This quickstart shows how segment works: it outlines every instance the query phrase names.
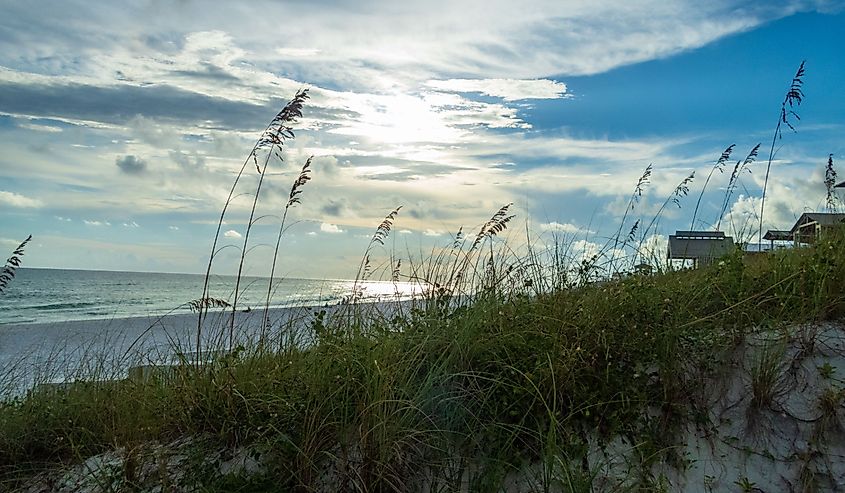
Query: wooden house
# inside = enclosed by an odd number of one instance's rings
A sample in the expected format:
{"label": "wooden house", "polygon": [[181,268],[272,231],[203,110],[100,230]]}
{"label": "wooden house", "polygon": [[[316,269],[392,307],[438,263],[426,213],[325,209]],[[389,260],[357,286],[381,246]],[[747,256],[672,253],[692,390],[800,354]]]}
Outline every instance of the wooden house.
{"label": "wooden house", "polygon": [[821,233],[825,230],[845,223],[845,213],[830,213],[808,212],[802,214],[790,231],[795,246],[814,243]]}
{"label": "wooden house", "polygon": [[732,237],[725,236],[724,232],[718,231],[676,231],[675,235],[669,235],[667,257],[671,260],[692,260],[694,267],[709,265],[715,260],[731,252],[735,247]]}
{"label": "wooden house", "polygon": [[762,238],[770,242],[769,250],[773,250],[777,247],[782,248],[786,246],[782,243],[778,244],[780,245],[775,245],[775,242],[789,242],[793,241],[793,236],[791,232],[787,230],[768,230]]}

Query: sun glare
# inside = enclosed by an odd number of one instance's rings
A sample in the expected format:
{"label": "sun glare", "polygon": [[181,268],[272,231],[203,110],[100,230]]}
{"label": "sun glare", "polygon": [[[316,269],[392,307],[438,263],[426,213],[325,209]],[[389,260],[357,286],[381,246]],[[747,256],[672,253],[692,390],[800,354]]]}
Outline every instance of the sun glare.
{"label": "sun glare", "polygon": [[443,115],[443,110],[446,103],[457,103],[456,99],[443,95],[424,93],[420,95],[401,94],[385,95],[371,95],[349,104],[349,109],[358,113],[357,119],[331,131],[338,134],[355,136],[372,141],[395,144],[422,143],[426,142],[451,143],[458,142],[465,132],[448,124]]}

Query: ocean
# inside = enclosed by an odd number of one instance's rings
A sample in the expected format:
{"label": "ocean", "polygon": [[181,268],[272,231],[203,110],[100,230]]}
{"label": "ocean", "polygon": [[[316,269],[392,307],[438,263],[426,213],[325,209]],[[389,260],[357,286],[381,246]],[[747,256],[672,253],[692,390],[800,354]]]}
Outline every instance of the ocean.
{"label": "ocean", "polygon": [[[201,297],[204,275],[190,274],[125,272],[28,268],[20,268],[4,295],[0,295],[0,324],[27,324],[158,316],[190,312],[187,302]],[[270,306],[277,307],[334,305],[352,294],[354,281],[345,280],[276,279]],[[386,301],[409,298],[422,290],[418,284],[384,281],[358,282],[363,294],[361,301]],[[241,281],[238,309],[263,308],[266,297],[268,278],[244,277]],[[236,280],[235,276],[212,276],[210,280],[210,296],[231,300]]]}

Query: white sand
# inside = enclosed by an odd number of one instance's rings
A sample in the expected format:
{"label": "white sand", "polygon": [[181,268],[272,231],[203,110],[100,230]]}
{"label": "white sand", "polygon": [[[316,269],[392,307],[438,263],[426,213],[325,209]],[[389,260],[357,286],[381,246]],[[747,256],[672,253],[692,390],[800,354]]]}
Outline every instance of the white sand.
{"label": "white sand", "polygon": [[[766,330],[751,334],[727,358],[716,361],[718,372],[700,382],[700,387],[690,391],[705,396],[701,404],[707,420],[700,424],[688,423],[678,436],[668,437],[682,465],[656,464],[649,471],[656,483],[665,486],[666,490],[698,493],[750,491],[756,492],[845,491],[845,406],[840,398],[834,409],[824,412],[819,404],[823,394],[840,392],[845,386],[845,321],[787,327],[779,330]],[[622,490],[636,474],[640,444],[626,443],[618,439],[602,448],[596,444],[590,462],[604,491]],[[752,379],[763,351],[772,351],[780,357],[776,359],[772,400],[755,407],[752,402]]]}
{"label": "white sand", "polygon": [[[172,362],[177,353],[189,354],[197,351],[197,314],[174,314],[160,317],[153,316],[81,321],[0,325],[0,397],[19,394],[37,383],[88,380],[94,375],[99,379],[124,378],[129,367],[141,364],[160,364]],[[325,310],[327,319],[350,307],[335,306],[274,308],[269,311],[270,328],[263,335],[276,343],[281,338],[295,337],[298,344],[308,344],[312,337],[310,330],[317,312]],[[204,321],[199,346],[203,352],[228,348],[232,311],[211,310]],[[263,310],[255,309],[248,312],[237,312],[235,322],[235,344],[252,344],[262,336]],[[355,309],[385,315],[409,306],[410,302],[394,303],[356,304]]]}

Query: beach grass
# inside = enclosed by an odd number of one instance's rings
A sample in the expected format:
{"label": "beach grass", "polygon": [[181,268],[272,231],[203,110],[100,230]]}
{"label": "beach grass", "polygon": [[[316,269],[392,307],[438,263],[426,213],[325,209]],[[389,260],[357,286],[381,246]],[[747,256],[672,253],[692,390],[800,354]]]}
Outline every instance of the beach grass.
{"label": "beach grass", "polygon": [[[246,341],[235,321],[239,291],[237,283],[231,300],[212,297],[207,287],[225,214],[251,162],[258,173],[238,267],[238,283],[249,247],[249,233],[267,169],[282,152],[308,93],[303,90],[274,118],[241,166],[218,221],[202,295],[188,304],[198,312],[196,346],[170,348],[183,356],[179,365],[149,369],[136,378],[114,379],[114,371],[100,366],[76,373],[81,381],[35,388],[26,395],[0,401],[0,491],[31,485],[50,470],[81,464],[103,491],[137,489],[153,480],[165,491],[185,489],[213,491],[498,491],[528,475],[535,491],[593,491],[600,464],[590,449],[621,437],[636,451],[623,489],[658,492],[664,487],[651,471],[655,463],[684,464],[675,452],[674,431],[707,420],[704,383],[754,331],[775,332],[782,337],[757,355],[750,376],[754,412],[771,407],[778,397],[784,351],[781,341],[794,339],[809,347],[815,340],[800,324],[841,318],[845,309],[845,230],[830,228],[812,245],[748,256],[739,248],[704,268],[689,269],[667,262],[646,244],[666,207],[688,195],[693,174],[679,183],[649,222],[634,216],[654,169],[649,165],[636,183],[616,233],[594,252],[578,251],[571,236],[533,237],[528,230],[520,245],[506,235],[514,217],[511,204],[502,205],[473,235],[458,231],[448,243],[417,259],[384,248],[402,206],[394,207],[377,227],[359,263],[352,293],[331,315],[318,307],[303,321],[274,325],[267,315],[277,259],[273,258],[262,326],[258,339]],[[421,298],[387,307],[361,303],[358,282],[378,277],[398,281],[400,277],[423,286]],[[309,159],[302,167],[281,210],[275,250],[278,254],[290,208],[304,200],[302,188],[312,177]],[[733,168],[717,222],[717,230],[741,175],[756,159],[760,144]],[[201,345],[203,324],[216,309],[226,314],[216,348]],[[223,473],[224,455],[245,452],[258,468],[250,473]],[[843,398],[834,388],[817,405],[830,418]],[[723,152],[704,184],[727,165],[733,145]],[[121,458],[108,467],[91,459],[117,453]],[[695,225],[701,200],[700,196],[691,221]],[[647,262],[655,274],[637,270]],[[170,466],[178,455],[178,478]]]}
{"label": "beach grass", "polygon": [[[432,291],[412,308],[390,318],[364,314],[323,319],[317,312],[304,329],[314,334],[313,344],[282,343],[237,347],[206,365],[187,364],[146,379],[82,383],[34,393],[0,404],[0,484],[10,489],[48,467],[78,462],[116,448],[129,449],[196,436],[203,449],[247,447],[261,455],[262,473],[240,480],[251,488],[264,481],[277,487],[313,492],[328,484],[371,491],[416,490],[427,484],[434,490],[451,491],[468,482],[474,491],[496,490],[510,474],[539,463],[538,479],[546,484],[590,484],[591,469],[583,467],[589,437],[625,436],[655,452],[643,455],[643,462],[663,461],[671,449],[670,430],[697,417],[696,383],[752,330],[784,330],[796,324],[840,317],[845,313],[845,233],[834,230],[812,246],[747,258],[739,250],[707,268],[623,277],[540,293],[525,283],[485,282],[470,300],[444,289]],[[755,402],[762,407],[771,399],[776,373],[763,354],[755,382]],[[441,269],[430,280],[445,288],[457,273]],[[350,303],[350,313],[363,307]],[[226,478],[230,488],[239,480]]]}

